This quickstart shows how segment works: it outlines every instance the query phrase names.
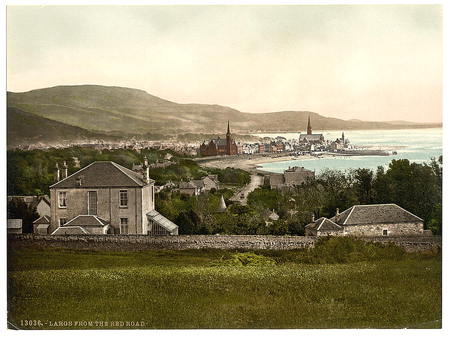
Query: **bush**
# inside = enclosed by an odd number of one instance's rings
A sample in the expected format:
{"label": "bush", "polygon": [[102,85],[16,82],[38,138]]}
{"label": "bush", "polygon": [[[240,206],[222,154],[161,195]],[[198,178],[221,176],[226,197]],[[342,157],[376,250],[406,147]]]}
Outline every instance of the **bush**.
{"label": "bush", "polygon": [[220,261],[214,265],[237,266],[263,266],[274,265],[276,264],[275,260],[271,258],[266,256],[258,255],[252,252],[244,252],[240,253],[236,253],[232,255],[230,259],[224,260]]}

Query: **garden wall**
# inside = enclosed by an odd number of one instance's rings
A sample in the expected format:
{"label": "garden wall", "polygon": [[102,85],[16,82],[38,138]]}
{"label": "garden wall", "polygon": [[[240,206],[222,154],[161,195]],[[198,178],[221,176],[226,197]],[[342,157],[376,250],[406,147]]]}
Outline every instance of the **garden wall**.
{"label": "garden wall", "polygon": [[[169,249],[173,250],[196,249],[241,249],[250,250],[265,249],[280,250],[299,249],[313,247],[318,238],[314,237],[296,236],[237,235],[189,235],[154,237],[143,235],[78,235],[56,236],[28,234],[8,234],[8,244],[10,248],[29,247],[46,247],[91,250],[136,251],[154,249]],[[403,247],[408,251],[435,251],[441,249],[441,236],[416,236],[414,237],[381,237],[359,238],[366,241],[386,243],[392,243]]]}

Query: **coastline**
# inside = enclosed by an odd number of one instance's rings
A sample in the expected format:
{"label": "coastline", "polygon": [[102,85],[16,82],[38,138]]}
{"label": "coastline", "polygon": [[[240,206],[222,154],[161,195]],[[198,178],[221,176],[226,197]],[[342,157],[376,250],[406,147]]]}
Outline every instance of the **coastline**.
{"label": "coastline", "polygon": [[[200,166],[223,169],[230,167],[244,170],[254,174],[259,173],[267,174],[274,172],[265,171],[260,169],[261,165],[266,163],[279,162],[294,160],[307,160],[315,158],[314,156],[306,155],[295,156],[290,154],[276,154],[270,155],[242,155],[222,157],[203,158],[196,160]],[[331,154],[322,154],[320,158],[331,158],[335,156]]]}

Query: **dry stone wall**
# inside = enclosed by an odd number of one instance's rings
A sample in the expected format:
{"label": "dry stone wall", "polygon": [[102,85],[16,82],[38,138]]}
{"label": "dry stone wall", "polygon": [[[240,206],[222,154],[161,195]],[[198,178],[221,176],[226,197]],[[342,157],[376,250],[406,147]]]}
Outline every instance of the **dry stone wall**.
{"label": "dry stone wall", "polygon": [[[8,244],[11,249],[22,247],[37,247],[42,248],[49,247],[81,250],[120,251],[138,251],[154,249],[169,249],[174,250],[197,249],[232,249],[252,250],[265,249],[278,250],[301,249],[313,247],[317,241],[318,237],[292,236],[237,235],[189,235],[154,237],[142,235],[78,235],[56,236],[28,234],[8,234]],[[416,236],[414,237],[381,237],[359,238],[368,241],[386,243],[392,243],[403,247],[408,251],[435,251],[441,249],[441,236]]]}

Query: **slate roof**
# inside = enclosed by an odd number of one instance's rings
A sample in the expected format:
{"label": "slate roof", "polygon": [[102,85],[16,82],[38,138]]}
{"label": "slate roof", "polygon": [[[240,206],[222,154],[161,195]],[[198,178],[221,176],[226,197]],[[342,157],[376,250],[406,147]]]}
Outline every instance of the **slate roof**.
{"label": "slate roof", "polygon": [[61,235],[80,234],[90,234],[88,231],[79,226],[65,226],[63,227],[59,227],[52,232],[51,235]]}
{"label": "slate roof", "polygon": [[93,215],[79,215],[62,225],[62,227],[73,226],[100,226],[102,227],[108,225],[108,223],[106,220],[102,219],[97,216]]}
{"label": "slate roof", "polygon": [[188,182],[180,182],[179,184],[179,188],[192,188],[194,189],[198,187],[191,181]]}
{"label": "slate roof", "polygon": [[331,220],[340,225],[356,225],[373,224],[396,223],[423,222],[424,220],[395,204],[375,204],[373,205],[355,205],[336,216],[332,217]]}
{"label": "slate roof", "polygon": [[42,196],[8,196],[8,201],[10,201],[13,199],[19,199],[26,203],[27,205],[33,208],[38,206],[37,205],[42,201],[43,201],[48,204],[49,207],[50,205],[50,200],[48,196],[46,195]]}
{"label": "slate roof", "polygon": [[227,145],[227,141],[226,138],[218,138],[213,140],[215,144],[217,144],[219,146],[225,146]]}
{"label": "slate roof", "polygon": [[191,183],[195,186],[200,189],[204,187],[204,183],[203,180],[192,180]]}
{"label": "slate roof", "polygon": [[309,134],[311,135],[306,134],[304,135],[300,135],[299,137],[300,141],[305,141],[303,140],[310,141],[318,141],[322,140],[323,136],[322,134]]}
{"label": "slate roof", "polygon": [[310,229],[326,231],[333,230],[337,231],[342,230],[342,226],[339,225],[329,219],[325,218],[326,217],[321,217],[314,222],[307,225],[306,227]]}
{"label": "slate roof", "polygon": [[46,215],[42,216],[34,221],[33,224],[39,224],[37,225],[44,224],[50,224],[50,217]]}
{"label": "slate roof", "polygon": [[170,232],[171,232],[179,227],[178,226],[165,217],[155,210],[153,210],[149,212],[148,211],[147,216],[148,218],[161,226]]}
{"label": "slate roof", "polygon": [[[52,188],[85,188],[108,187],[141,187],[147,185],[143,180],[143,178],[140,174],[111,161],[96,161],[83,168],[66,178],[65,178],[49,187]],[[81,178],[81,187],[78,182]],[[152,179],[150,182],[154,182]]]}

